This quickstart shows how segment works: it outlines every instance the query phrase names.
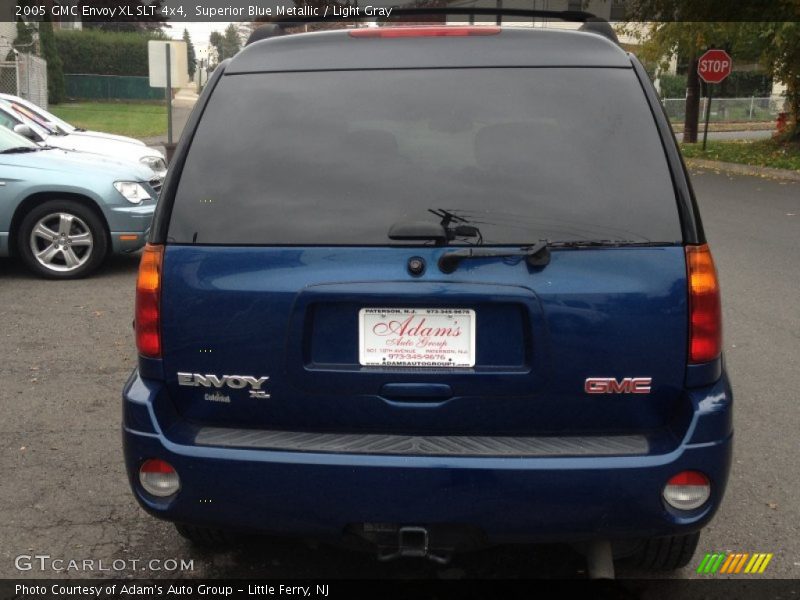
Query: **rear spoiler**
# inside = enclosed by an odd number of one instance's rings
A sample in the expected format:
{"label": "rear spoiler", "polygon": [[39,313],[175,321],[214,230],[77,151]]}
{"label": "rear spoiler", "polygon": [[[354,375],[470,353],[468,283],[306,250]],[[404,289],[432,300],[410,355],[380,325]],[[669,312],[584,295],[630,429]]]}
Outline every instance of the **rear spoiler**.
{"label": "rear spoiler", "polygon": [[[608,21],[588,12],[582,11],[559,11],[501,8],[455,7],[443,8],[392,8],[391,17],[377,19],[381,23],[390,23],[393,18],[415,16],[419,17],[448,16],[468,16],[471,23],[478,17],[495,17],[496,24],[500,26],[503,17],[512,17],[536,19],[556,19],[567,22],[578,22],[583,23],[578,30],[602,35],[616,44],[620,44],[616,34]],[[273,19],[253,31],[247,41],[246,45],[262,39],[288,34],[287,28],[309,23],[360,20],[368,19],[375,22],[375,18],[364,15],[356,15],[345,19],[338,17],[324,17],[312,16],[296,18]]]}

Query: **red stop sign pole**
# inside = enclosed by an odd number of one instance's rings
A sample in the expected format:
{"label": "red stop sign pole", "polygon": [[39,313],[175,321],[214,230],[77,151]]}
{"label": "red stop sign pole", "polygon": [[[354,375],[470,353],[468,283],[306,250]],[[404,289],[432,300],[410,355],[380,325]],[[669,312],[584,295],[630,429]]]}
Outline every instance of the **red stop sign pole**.
{"label": "red stop sign pole", "polygon": [[708,128],[710,118],[711,96],[712,87],[709,84],[718,84],[730,75],[732,68],[732,60],[730,56],[726,51],[719,49],[709,49],[698,60],[697,72],[700,79],[706,83],[707,96],[706,113],[703,141],[703,152],[706,148]]}

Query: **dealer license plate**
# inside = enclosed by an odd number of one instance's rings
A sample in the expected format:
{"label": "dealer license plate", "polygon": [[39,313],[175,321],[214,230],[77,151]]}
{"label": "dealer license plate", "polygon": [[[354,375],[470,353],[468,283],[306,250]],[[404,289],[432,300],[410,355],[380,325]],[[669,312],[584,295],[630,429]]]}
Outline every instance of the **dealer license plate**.
{"label": "dealer license plate", "polygon": [[475,366],[475,311],[470,309],[427,308],[362,308],[359,313],[359,364],[366,366],[423,367],[451,367],[466,368]]}

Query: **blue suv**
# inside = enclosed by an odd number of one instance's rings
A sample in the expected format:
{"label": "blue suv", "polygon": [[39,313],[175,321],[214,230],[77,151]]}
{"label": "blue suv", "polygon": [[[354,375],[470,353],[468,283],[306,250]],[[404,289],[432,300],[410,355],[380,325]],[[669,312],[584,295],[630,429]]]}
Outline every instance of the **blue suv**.
{"label": "blue suv", "polygon": [[382,556],[426,556],[439,560],[477,546],[510,542],[576,542],[587,548],[596,567],[626,555],[648,569],[675,569],[689,562],[703,528],[721,504],[732,455],[732,394],[721,356],[720,289],[685,166],[658,98],[640,62],[607,38],[592,32],[461,25],[382,27],[281,36],[258,41],[218,67],[191,116],[164,187],[138,277],[135,324],[139,361],[123,392],[125,459],[134,496],[149,513],[175,523],[181,535],[213,544],[235,531],[366,541]]}

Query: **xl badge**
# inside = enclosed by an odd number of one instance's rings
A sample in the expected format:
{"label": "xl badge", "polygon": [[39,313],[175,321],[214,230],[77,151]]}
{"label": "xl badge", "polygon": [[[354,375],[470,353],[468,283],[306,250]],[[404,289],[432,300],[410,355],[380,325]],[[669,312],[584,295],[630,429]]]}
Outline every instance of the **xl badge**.
{"label": "xl badge", "polygon": [[261,389],[263,384],[269,380],[269,376],[257,377],[241,375],[228,375],[218,376],[211,374],[202,374],[177,372],[178,382],[179,386],[214,388],[219,389],[228,388],[237,390],[249,387],[249,394],[251,398],[264,399],[269,399],[271,394]]}

